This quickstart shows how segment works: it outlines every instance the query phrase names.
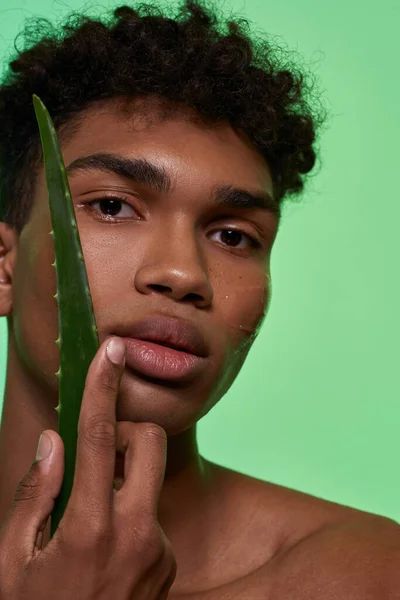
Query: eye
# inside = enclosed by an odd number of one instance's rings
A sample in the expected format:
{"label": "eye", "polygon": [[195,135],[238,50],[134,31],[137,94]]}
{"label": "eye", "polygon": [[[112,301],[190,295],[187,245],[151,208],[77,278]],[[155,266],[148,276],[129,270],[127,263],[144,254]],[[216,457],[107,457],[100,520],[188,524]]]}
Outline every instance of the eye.
{"label": "eye", "polygon": [[[120,218],[132,216],[132,214],[137,214],[133,207],[129,205],[126,198],[122,198],[115,196],[108,196],[100,199],[88,202],[86,205],[92,207],[90,208],[96,212],[100,212],[93,206],[98,205],[102,216],[112,218],[116,217]],[[120,214],[122,208],[124,208],[133,212],[130,214]]]}
{"label": "eye", "polygon": [[[132,216],[133,215],[121,215],[121,209],[124,208],[131,211],[136,215],[138,214],[129,203],[127,198],[112,196],[105,196],[105,197],[92,201],[86,203],[86,206],[98,213],[99,211],[95,209],[95,205],[99,205],[101,217],[111,221],[114,218],[120,218]],[[260,249],[263,245],[257,238],[239,229],[231,228],[224,228],[212,233],[221,234],[221,244],[240,250],[253,249]]]}
{"label": "eye", "polygon": [[[262,244],[260,242],[256,237],[242,231],[238,229],[228,228],[230,229],[221,229],[213,233],[220,234],[221,242],[225,245],[242,250],[248,248],[261,248]],[[242,242],[246,245],[238,245]]]}

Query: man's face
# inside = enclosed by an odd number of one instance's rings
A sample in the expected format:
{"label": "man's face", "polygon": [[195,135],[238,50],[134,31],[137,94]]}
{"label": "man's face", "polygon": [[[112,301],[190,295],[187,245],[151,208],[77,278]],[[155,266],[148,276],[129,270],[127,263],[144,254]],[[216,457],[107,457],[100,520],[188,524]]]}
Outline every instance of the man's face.
{"label": "man's face", "polygon": [[[268,166],[247,140],[227,125],[207,126],[194,121],[182,112],[159,119],[156,108],[147,107],[146,119],[137,111],[126,114],[113,102],[86,111],[80,124],[62,146],[65,166],[94,154],[112,154],[125,159],[139,159],[163,172],[170,181],[169,189],[98,168],[75,170],[68,175],[91,292],[100,343],[121,326],[131,325],[149,315],[158,314],[174,316],[194,324],[206,340],[209,350],[204,369],[192,380],[180,385],[148,379],[127,368],[122,378],[117,410],[117,420],[158,422],[171,435],[187,429],[208,412],[230,387],[240,370],[265,315],[270,297],[270,254],[278,227],[278,217],[264,208],[217,207],[217,188],[236,188],[257,196],[272,195],[272,182]],[[58,379],[55,375],[59,365],[57,304],[53,296],[56,291],[53,244],[45,174],[41,166],[37,181],[31,218],[21,233],[13,282],[12,325],[20,358],[28,372],[43,385],[49,398],[57,404]],[[235,198],[249,198],[238,193]]]}

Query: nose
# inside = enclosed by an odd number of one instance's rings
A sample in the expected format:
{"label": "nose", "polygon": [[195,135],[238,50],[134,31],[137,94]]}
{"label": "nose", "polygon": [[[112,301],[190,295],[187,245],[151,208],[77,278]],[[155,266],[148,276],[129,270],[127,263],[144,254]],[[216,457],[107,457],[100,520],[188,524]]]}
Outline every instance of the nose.
{"label": "nose", "polygon": [[135,277],[135,287],[142,294],[160,293],[178,302],[191,302],[201,309],[211,305],[213,297],[213,290],[209,280],[206,261],[197,241],[192,233],[175,232],[165,236],[165,228],[163,237],[158,236],[156,242],[155,237],[144,253],[142,262],[137,269]]}

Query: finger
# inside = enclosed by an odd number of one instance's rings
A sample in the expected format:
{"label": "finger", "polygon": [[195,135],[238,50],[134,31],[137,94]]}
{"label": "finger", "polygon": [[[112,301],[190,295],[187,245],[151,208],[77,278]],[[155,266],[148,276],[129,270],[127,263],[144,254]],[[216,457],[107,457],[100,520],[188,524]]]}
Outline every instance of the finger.
{"label": "finger", "polygon": [[[105,519],[110,510],[113,492],[113,482],[116,448],[116,422],[115,407],[125,363],[124,353],[126,344],[120,338],[114,337],[106,340],[100,347],[89,368],[82,400],[78,429],[77,453],[73,488],[66,513],[69,507],[74,520],[80,515],[83,519],[95,517],[101,519]],[[122,361],[116,365],[110,361],[107,346],[122,350],[120,354]]]}
{"label": "finger", "polygon": [[138,508],[157,519],[158,504],[165,474],[167,447],[167,437],[164,429],[153,423],[142,423],[121,422],[117,424],[117,448],[118,452],[124,453],[124,476],[125,480],[121,487],[115,494],[115,504],[120,511],[126,513]]}
{"label": "finger", "polygon": [[46,457],[34,462],[29,471],[20,482],[14,496],[14,500],[0,534],[2,548],[7,548],[7,552],[11,565],[13,556],[16,564],[29,562],[37,550],[37,541],[40,534],[45,528],[54,506],[54,502],[60,491],[64,472],[64,446],[61,438],[58,433],[52,430],[45,430],[40,441],[41,451],[46,450],[46,445],[49,441],[48,452]]}

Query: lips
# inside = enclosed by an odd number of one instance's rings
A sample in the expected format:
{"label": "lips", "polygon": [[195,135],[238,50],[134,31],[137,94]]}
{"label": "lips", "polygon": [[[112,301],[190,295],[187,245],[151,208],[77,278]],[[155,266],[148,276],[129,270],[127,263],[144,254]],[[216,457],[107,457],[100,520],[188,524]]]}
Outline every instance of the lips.
{"label": "lips", "polygon": [[114,331],[115,335],[122,337],[126,346],[126,365],[135,373],[153,379],[175,382],[189,382],[203,374],[208,365],[209,348],[203,336],[192,323],[173,317],[152,315],[129,326],[121,327]]}
{"label": "lips", "polygon": [[131,325],[119,328],[113,332],[117,336],[152,342],[201,357],[207,357],[209,353],[208,345],[199,330],[191,323],[175,317],[170,317],[159,315],[151,315]]}

